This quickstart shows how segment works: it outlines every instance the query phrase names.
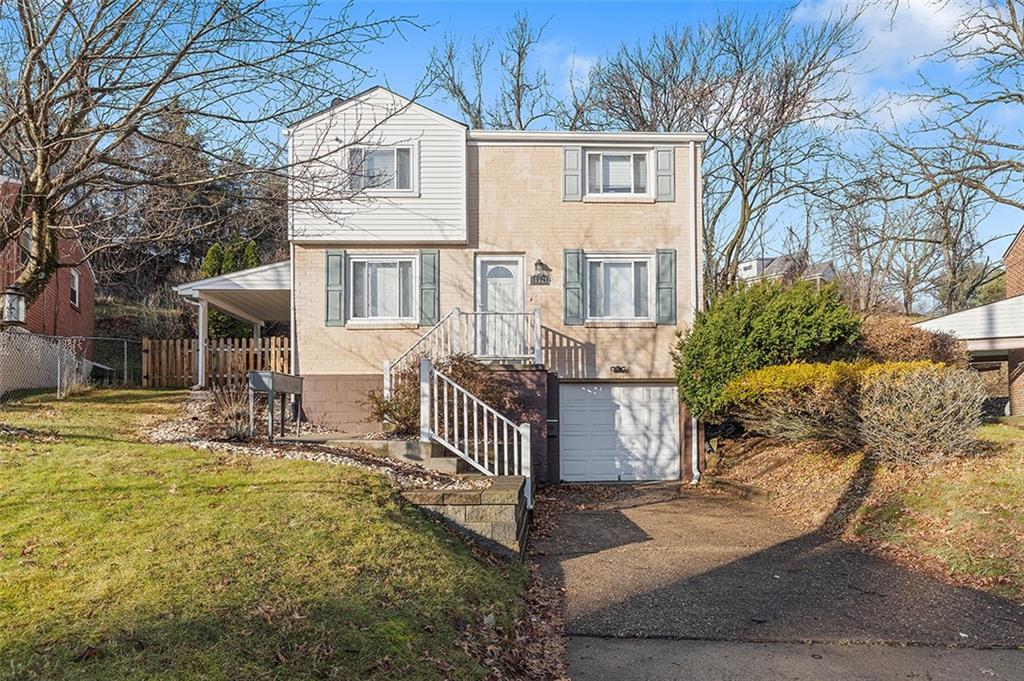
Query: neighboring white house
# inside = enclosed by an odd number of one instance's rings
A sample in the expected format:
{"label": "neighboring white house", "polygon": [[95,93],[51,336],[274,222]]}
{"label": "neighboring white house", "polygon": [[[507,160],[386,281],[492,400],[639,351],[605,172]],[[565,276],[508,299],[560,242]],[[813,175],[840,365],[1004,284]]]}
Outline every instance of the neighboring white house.
{"label": "neighboring white house", "polygon": [[767,258],[756,258],[744,261],[739,264],[737,271],[738,278],[742,281],[749,282],[761,280],[774,280],[797,279],[817,282],[819,285],[833,281],[837,275],[832,261],[808,262],[799,254],[793,253]]}

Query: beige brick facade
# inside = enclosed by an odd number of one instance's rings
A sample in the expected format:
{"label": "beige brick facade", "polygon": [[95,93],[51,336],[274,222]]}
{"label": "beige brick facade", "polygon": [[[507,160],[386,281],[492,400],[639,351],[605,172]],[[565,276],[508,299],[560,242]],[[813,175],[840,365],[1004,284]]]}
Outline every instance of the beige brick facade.
{"label": "beige brick facade", "polygon": [[[551,268],[551,285],[526,286],[526,310],[542,309],[544,364],[565,379],[672,379],[671,351],[677,332],[686,328],[692,317],[695,206],[692,170],[700,145],[680,145],[675,150],[676,200],[671,202],[563,202],[561,197],[562,145],[468,145],[468,242],[463,245],[440,246],[440,314],[455,308],[474,310],[476,257],[489,254],[521,255],[527,281],[538,259]],[[662,247],[676,249],[677,325],[605,328],[563,325],[563,250],[578,247],[590,252],[651,252]],[[399,356],[427,329],[423,328],[382,328],[328,327],[325,323],[325,252],[332,244],[294,245],[296,326],[299,371],[303,374],[378,375],[385,360]],[[417,253],[417,244],[394,248],[380,245],[364,246],[345,244],[346,253]],[[612,374],[613,364],[627,367],[626,374]]]}

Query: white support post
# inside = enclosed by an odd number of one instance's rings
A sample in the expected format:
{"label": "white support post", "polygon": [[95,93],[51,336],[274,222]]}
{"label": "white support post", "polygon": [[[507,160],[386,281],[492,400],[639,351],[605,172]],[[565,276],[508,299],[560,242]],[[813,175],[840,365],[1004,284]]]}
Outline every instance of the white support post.
{"label": "white support post", "polygon": [[521,455],[520,469],[520,473],[525,479],[525,492],[527,508],[533,509],[533,493],[531,473],[531,427],[529,423],[524,423],[519,426],[521,440],[520,457]]}
{"label": "white support post", "polygon": [[432,368],[430,358],[421,358],[420,364],[420,442],[430,442],[431,435],[430,428],[430,389]]}
{"label": "white support post", "polygon": [[461,311],[459,307],[455,307],[453,311],[455,334],[455,347],[454,351],[456,355],[462,353],[462,335],[463,337],[462,326]]}
{"label": "white support post", "polygon": [[253,337],[254,341],[259,341],[262,337],[262,330],[263,322],[254,322],[252,325],[253,333]]}
{"label": "white support post", "polygon": [[208,302],[204,299],[200,299],[199,304],[198,327],[197,370],[197,382],[200,388],[205,388],[207,384],[207,355],[208,333]]}
{"label": "white support post", "polygon": [[383,395],[385,399],[391,399],[392,390],[391,364],[390,360],[385,360],[383,364]]}
{"label": "white support post", "polygon": [[541,310],[538,306],[534,311],[534,360],[537,365],[543,364],[542,349],[542,337],[541,314]]}

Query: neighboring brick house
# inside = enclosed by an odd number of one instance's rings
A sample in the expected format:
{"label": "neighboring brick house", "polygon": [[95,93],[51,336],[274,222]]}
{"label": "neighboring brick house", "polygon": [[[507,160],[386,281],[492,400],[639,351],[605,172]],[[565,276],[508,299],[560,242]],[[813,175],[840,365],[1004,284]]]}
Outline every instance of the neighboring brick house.
{"label": "neighboring brick house", "polygon": [[1011,415],[1024,415],[1024,225],[1003,255],[1006,274],[1006,297],[999,301],[918,323],[921,328],[952,333],[967,343],[972,360],[980,362],[1006,362],[1008,409]]}
{"label": "neighboring brick house", "polygon": [[1006,298],[1024,294],[1024,225],[1020,230],[1006,251],[1003,257],[1006,275]]}
{"label": "neighboring brick house", "polygon": [[[695,478],[702,456],[699,424],[679,401],[671,356],[678,335],[690,327],[701,301],[701,134],[474,130],[378,86],[295,124],[287,131],[292,159],[320,158],[326,144],[344,149],[345,158],[312,161],[299,169],[291,182],[290,261],[185,285],[177,290],[200,303],[200,334],[207,305],[258,323],[290,314],[293,339],[292,370],[304,378],[303,410],[315,423],[352,432],[367,431],[365,398],[369,389],[387,390],[425,354],[438,361],[456,353],[470,353],[516,381],[519,403],[531,415],[518,424],[502,418],[428,365],[423,367],[436,392],[420,394],[421,439],[439,444],[481,470],[503,469],[528,445],[531,476],[540,481],[662,480]],[[337,178],[362,190],[356,199],[311,206],[318,187],[338,185]]]}
{"label": "neighboring brick house", "polygon": [[[26,329],[34,333],[59,336],[93,336],[95,326],[95,303],[96,283],[94,273],[87,261],[72,267],[60,267],[47,284],[43,291],[26,311]],[[25,239],[10,241],[0,252],[0,291],[4,290],[13,283],[21,267]],[[83,253],[80,243],[74,240],[64,239],[59,243],[58,262],[67,264],[76,263],[82,259]],[[15,195],[20,185],[17,181],[0,176],[0,210],[10,210]]]}

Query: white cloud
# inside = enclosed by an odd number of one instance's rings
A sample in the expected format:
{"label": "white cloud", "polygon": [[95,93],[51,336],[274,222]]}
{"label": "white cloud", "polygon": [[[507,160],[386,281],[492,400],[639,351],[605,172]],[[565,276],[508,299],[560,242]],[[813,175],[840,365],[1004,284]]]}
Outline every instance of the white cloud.
{"label": "white cloud", "polygon": [[[846,84],[863,106],[874,111],[876,122],[899,125],[908,123],[927,113],[923,105],[905,96],[918,82],[918,75],[945,78],[954,66],[937,64],[933,55],[944,46],[965,12],[964,0],[874,0],[864,5],[858,23],[867,48],[850,65],[850,76]],[[795,16],[797,23],[821,22],[842,9],[853,11],[860,3],[850,0],[839,3],[822,0],[805,0],[796,9]]]}

